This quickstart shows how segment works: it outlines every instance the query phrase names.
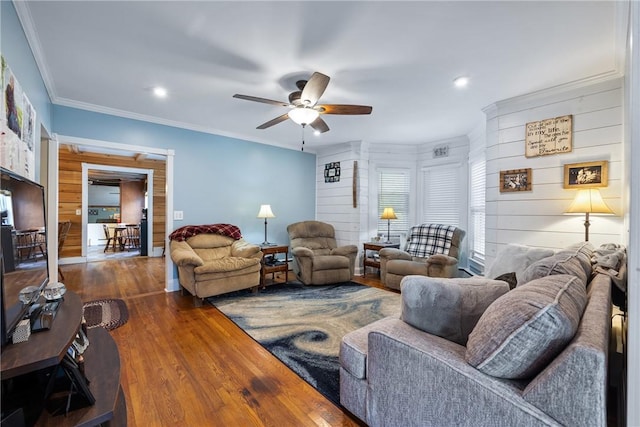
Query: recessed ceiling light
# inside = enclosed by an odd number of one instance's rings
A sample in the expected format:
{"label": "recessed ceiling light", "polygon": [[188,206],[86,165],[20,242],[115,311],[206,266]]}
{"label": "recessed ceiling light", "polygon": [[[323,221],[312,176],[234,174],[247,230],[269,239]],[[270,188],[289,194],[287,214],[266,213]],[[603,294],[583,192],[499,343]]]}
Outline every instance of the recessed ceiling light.
{"label": "recessed ceiling light", "polygon": [[319,136],[321,133],[320,131],[316,130],[315,129],[314,134],[315,136]]}
{"label": "recessed ceiling light", "polygon": [[469,82],[469,78],[464,76],[460,76],[462,77],[457,77],[453,82],[456,87],[461,88],[465,87],[467,86]]}
{"label": "recessed ceiling light", "polygon": [[153,92],[156,97],[161,98],[165,98],[167,95],[167,91],[165,88],[158,86],[157,86],[153,88]]}

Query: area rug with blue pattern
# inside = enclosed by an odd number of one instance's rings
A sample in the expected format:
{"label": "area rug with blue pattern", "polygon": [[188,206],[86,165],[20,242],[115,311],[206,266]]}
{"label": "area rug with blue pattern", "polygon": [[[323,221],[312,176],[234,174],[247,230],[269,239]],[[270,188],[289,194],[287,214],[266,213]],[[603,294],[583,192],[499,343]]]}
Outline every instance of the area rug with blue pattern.
{"label": "area rug with blue pattern", "polygon": [[389,291],[349,282],[333,285],[307,286],[297,283],[273,285],[261,290],[257,293],[239,292],[208,298],[208,302],[217,308],[250,336],[326,397],[339,405],[339,348],[342,337],[346,334],[387,316],[400,316],[400,294]]}

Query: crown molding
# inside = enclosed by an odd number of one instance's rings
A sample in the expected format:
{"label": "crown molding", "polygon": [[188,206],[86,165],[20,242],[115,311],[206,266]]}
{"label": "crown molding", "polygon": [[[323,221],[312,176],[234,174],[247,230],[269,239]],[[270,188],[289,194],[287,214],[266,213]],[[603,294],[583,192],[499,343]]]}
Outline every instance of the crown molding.
{"label": "crown molding", "polygon": [[570,91],[577,90],[597,84],[611,82],[624,77],[624,72],[617,70],[613,70],[603,73],[539,90],[498,101],[487,106],[481,109],[490,119],[501,113],[503,109],[514,104],[525,104],[548,98],[551,96],[565,93]]}
{"label": "crown molding", "polygon": [[218,129],[199,126],[183,122],[166,119],[103,106],[73,100],[65,98],[57,98],[52,102],[57,105],[119,117],[183,129],[214,135],[220,136],[268,145],[291,150],[297,150],[297,147],[292,147],[283,143],[279,143],[264,139],[248,139],[247,136]]}

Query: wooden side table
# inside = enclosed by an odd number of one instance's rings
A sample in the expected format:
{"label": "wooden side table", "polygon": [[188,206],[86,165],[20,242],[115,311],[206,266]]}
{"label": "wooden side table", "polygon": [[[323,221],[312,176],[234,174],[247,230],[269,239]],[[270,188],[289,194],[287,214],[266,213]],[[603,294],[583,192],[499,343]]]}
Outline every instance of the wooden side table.
{"label": "wooden side table", "polygon": [[[285,283],[288,283],[288,245],[277,245],[275,246],[261,246],[261,250],[263,253],[263,257],[261,262],[260,283],[260,287],[265,287],[265,276],[270,273],[273,274],[277,272],[285,272]],[[277,259],[276,254],[285,254],[284,260]],[[268,257],[276,262],[271,263],[267,263],[267,257]]]}
{"label": "wooden side table", "polygon": [[379,271],[380,267],[380,262],[376,256],[381,249],[386,248],[399,248],[399,243],[370,242],[364,243],[363,266],[363,277],[367,276],[366,275],[366,266],[377,268]]}

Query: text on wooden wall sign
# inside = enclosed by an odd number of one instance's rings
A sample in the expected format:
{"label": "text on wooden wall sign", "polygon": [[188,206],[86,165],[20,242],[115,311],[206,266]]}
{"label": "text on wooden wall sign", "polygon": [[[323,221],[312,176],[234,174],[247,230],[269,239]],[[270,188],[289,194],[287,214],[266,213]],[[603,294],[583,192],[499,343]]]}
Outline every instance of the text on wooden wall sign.
{"label": "text on wooden wall sign", "polygon": [[570,152],[572,151],[572,115],[557,117],[535,122],[526,123],[525,148],[525,157],[532,157]]}

